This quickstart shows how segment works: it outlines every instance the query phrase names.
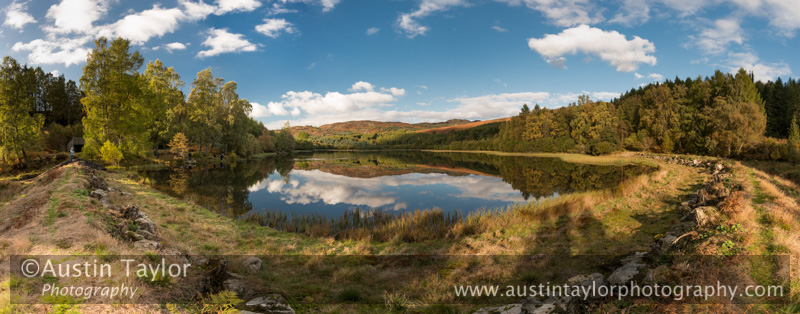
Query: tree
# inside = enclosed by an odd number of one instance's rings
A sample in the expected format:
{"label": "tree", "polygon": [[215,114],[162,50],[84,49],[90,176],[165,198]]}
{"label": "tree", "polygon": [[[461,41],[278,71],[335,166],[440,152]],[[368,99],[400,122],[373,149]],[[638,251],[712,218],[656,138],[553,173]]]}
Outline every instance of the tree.
{"label": "tree", "polygon": [[143,88],[145,102],[147,105],[142,107],[143,111],[143,121],[145,124],[147,135],[156,148],[163,143],[161,139],[167,139],[171,138],[173,134],[183,130],[182,125],[184,117],[183,113],[184,109],[184,95],[181,89],[184,85],[179,76],[172,67],[167,67],[158,59],[154,62],[149,62],[144,73]]}
{"label": "tree", "polygon": [[86,95],[81,99],[86,115],[83,119],[85,137],[97,140],[98,143],[110,141],[124,151],[135,152],[145,148],[149,151],[147,131],[145,120],[146,116],[142,109],[145,104],[141,96],[141,78],[138,72],[143,63],[143,59],[138,52],[130,52],[130,41],[121,38],[117,38],[110,42],[104,37],[95,40],[96,47],[89,53],[86,64],[83,69],[83,75],[80,80],[80,89]]}
{"label": "tree", "polygon": [[198,73],[191,85],[192,89],[188,97],[187,106],[187,110],[190,121],[190,129],[194,132],[190,136],[192,141],[199,144],[201,151],[205,148],[206,155],[212,146],[218,143],[222,135],[223,124],[222,123],[222,97],[220,90],[224,83],[223,79],[214,77],[210,69],[206,69]]}
{"label": "tree", "polygon": [[290,126],[288,120],[282,129],[276,134],[274,139],[275,147],[276,152],[283,154],[291,154],[295,147],[295,141],[290,131]]}
{"label": "tree", "polygon": [[183,133],[180,132],[175,134],[175,135],[169,144],[170,152],[182,159],[184,159],[188,156],[189,148],[188,141],[186,137]]}
{"label": "tree", "polygon": [[275,149],[275,145],[273,141],[271,133],[267,128],[263,128],[263,132],[259,135],[258,140],[263,151],[268,152],[272,151]]}
{"label": "tree", "polygon": [[0,68],[0,156],[4,161],[19,160],[27,164],[29,151],[40,149],[42,139],[40,131],[44,123],[44,117],[40,114],[31,114],[35,101],[36,81],[31,79],[31,75],[36,75],[25,67],[21,67],[13,58],[5,57]]}
{"label": "tree", "polygon": [[530,109],[527,104],[523,104],[523,105],[520,112],[520,116],[524,116],[529,114],[530,113]]}
{"label": "tree", "polygon": [[114,144],[107,140],[103,145],[100,151],[102,160],[106,162],[111,164],[118,165],[120,161],[124,158],[122,152],[118,146]]}

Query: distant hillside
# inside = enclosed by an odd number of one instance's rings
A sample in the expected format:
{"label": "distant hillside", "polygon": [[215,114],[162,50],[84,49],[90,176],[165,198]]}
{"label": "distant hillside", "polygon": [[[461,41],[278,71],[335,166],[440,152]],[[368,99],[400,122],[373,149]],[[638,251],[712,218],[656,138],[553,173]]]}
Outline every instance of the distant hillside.
{"label": "distant hillside", "polygon": [[463,124],[453,125],[447,126],[443,126],[427,129],[417,130],[416,132],[420,133],[441,134],[445,134],[449,133],[453,131],[457,131],[464,130],[491,123],[504,122],[510,120],[510,116],[509,118],[502,118],[490,120],[472,122]]}
{"label": "distant hillside", "polygon": [[429,123],[420,123],[412,124],[400,122],[391,122],[367,121],[369,120],[341,122],[323,125],[319,127],[303,126],[292,127],[291,131],[294,135],[304,131],[311,135],[361,133],[363,134],[370,133],[382,133],[400,130],[417,131],[422,130],[443,128],[474,123],[468,120],[460,119],[454,119],[443,122]]}

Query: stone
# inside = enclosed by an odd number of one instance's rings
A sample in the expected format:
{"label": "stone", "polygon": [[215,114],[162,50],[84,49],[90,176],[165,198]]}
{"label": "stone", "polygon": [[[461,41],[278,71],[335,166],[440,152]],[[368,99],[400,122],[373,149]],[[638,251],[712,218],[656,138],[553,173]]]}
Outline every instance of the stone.
{"label": "stone", "polygon": [[126,234],[128,237],[134,241],[138,241],[143,239],[143,236],[140,235],[132,231],[127,231]]}
{"label": "stone", "polygon": [[139,209],[137,206],[133,205],[129,205],[122,207],[120,210],[120,212],[124,218],[129,219],[135,219],[139,217]]}
{"label": "stone", "polygon": [[100,189],[96,189],[90,193],[91,198],[92,197],[100,200],[103,201],[108,199],[108,194],[104,191]]}
{"label": "stone", "polygon": [[[598,287],[606,285],[606,281],[604,276],[599,273],[593,273],[588,275],[579,275],[571,277],[567,280],[567,284],[571,286],[579,286],[588,288],[592,291],[596,292]],[[589,298],[596,298],[603,297],[600,295],[591,295],[591,294],[586,297]],[[581,297],[585,297],[582,294]]]}
{"label": "stone", "polygon": [[708,206],[703,206],[694,209],[693,214],[693,218],[697,225],[701,227],[710,224],[715,224],[720,221],[720,216],[719,212],[716,207]]}
{"label": "stone", "polygon": [[253,256],[246,259],[242,264],[249,272],[254,273],[258,271],[262,268],[262,264],[263,264],[262,260],[257,257]]}
{"label": "stone", "polygon": [[505,305],[496,307],[489,307],[481,308],[472,314],[516,314],[531,313],[528,310],[523,308],[523,304],[509,304]]}
{"label": "stone", "polygon": [[277,294],[270,294],[272,295],[263,296],[252,299],[245,303],[245,309],[262,313],[279,314],[294,314],[295,312],[284,298]]}
{"label": "stone", "polygon": [[715,169],[719,171],[722,171],[724,168],[725,167],[721,164],[719,163],[715,165]]}
{"label": "stone", "polygon": [[139,235],[142,238],[150,240],[154,240],[156,238],[154,234],[146,230],[142,229],[138,229],[135,234]]}
{"label": "stone", "polygon": [[157,251],[161,246],[161,244],[157,242],[150,240],[141,240],[134,242],[134,247],[139,250],[142,251]]}
{"label": "stone", "polygon": [[247,286],[243,280],[239,279],[228,279],[223,281],[223,286],[225,290],[227,290],[235,292],[239,295],[244,295],[246,291]]}
{"label": "stone", "polygon": [[148,232],[152,234],[156,234],[155,233],[156,228],[155,225],[150,219],[146,217],[141,217],[143,218],[138,218],[134,221],[137,223],[138,227],[139,230],[143,230]]}
{"label": "stone", "polygon": [[120,192],[120,195],[123,196],[131,196],[132,194],[128,192]]}
{"label": "stone", "polygon": [[647,265],[640,260],[645,256],[646,252],[637,252],[623,259],[624,266],[616,269],[607,279],[609,285],[614,285],[619,286],[628,285],[632,282],[639,283],[643,282],[643,280],[647,272]]}

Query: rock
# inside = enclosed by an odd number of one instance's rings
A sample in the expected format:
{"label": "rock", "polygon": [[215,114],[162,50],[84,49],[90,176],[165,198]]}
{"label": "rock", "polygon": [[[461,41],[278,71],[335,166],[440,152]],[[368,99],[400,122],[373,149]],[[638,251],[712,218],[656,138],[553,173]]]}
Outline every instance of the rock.
{"label": "rock", "polygon": [[239,295],[244,295],[246,291],[247,286],[243,280],[239,279],[228,279],[224,281],[223,282],[223,286],[225,290],[227,290],[235,292]]}
{"label": "rock", "polygon": [[177,256],[182,256],[183,254],[179,251],[176,249],[169,247],[163,247],[160,252],[162,255]]}
{"label": "rock", "polygon": [[133,220],[139,217],[139,209],[137,206],[133,205],[127,205],[120,209],[120,212],[124,218]]}
{"label": "rock", "polygon": [[150,240],[154,240],[156,238],[154,234],[146,230],[142,229],[138,229],[135,234],[136,234],[142,238]]}
{"label": "rock", "polygon": [[641,262],[646,252],[638,252],[623,259],[623,266],[614,270],[607,280],[610,285],[618,285],[616,286],[628,285],[632,282],[637,283],[642,283],[647,271],[647,265]]}
{"label": "rock", "polygon": [[254,311],[262,313],[281,314],[294,314],[295,312],[288,303],[283,297],[277,294],[270,294],[272,295],[263,296],[252,299],[245,304],[245,309]]}
{"label": "rock", "polygon": [[537,297],[530,297],[523,303],[522,307],[523,313],[543,313],[541,314],[550,313],[570,313],[581,312],[578,308],[580,299],[567,296],[562,296],[558,297],[550,297],[543,301]]}
{"label": "rock", "polygon": [[714,166],[715,170],[722,171],[724,168],[725,167],[721,164],[719,163]]}
{"label": "rock", "polygon": [[669,268],[665,265],[661,265],[653,269],[648,270],[647,274],[643,282],[644,284],[651,285],[662,281],[665,272],[666,273],[668,269]]}
{"label": "rock", "polygon": [[260,314],[258,313],[244,310],[240,310],[239,313],[240,314]]}
{"label": "rock", "polygon": [[138,241],[143,239],[143,236],[140,235],[132,231],[126,231],[126,235],[131,239],[134,241]]}
{"label": "rock", "polygon": [[253,256],[248,258],[242,263],[245,268],[252,273],[254,273],[258,271],[262,268],[262,260],[257,257]]}
{"label": "rock", "polygon": [[155,233],[156,228],[155,225],[150,219],[145,216],[146,217],[139,218],[134,221],[138,224],[138,229],[146,231],[152,234],[156,234]]}
{"label": "rock", "polygon": [[108,194],[104,191],[100,189],[93,190],[90,194],[91,197],[98,199],[102,201],[106,201],[108,198]]}
{"label": "rock", "polygon": [[[606,285],[606,281],[604,276],[599,273],[594,273],[587,275],[580,275],[571,277],[567,280],[567,284],[571,286],[578,286],[585,287],[591,290],[587,290],[596,292],[598,287]],[[591,298],[596,298],[603,297],[600,295],[591,295],[591,294],[586,297]],[[580,297],[584,297],[582,294]]]}
{"label": "rock", "polygon": [[720,215],[718,209],[714,207],[710,206],[703,206],[694,209],[693,214],[693,219],[698,226],[704,226],[710,224],[716,224],[720,219]]}
{"label": "rock", "polygon": [[523,304],[510,304],[497,307],[489,307],[481,308],[472,314],[516,314],[531,313],[527,309],[523,309]]}
{"label": "rock", "polygon": [[134,247],[137,249],[141,251],[157,251],[161,246],[161,244],[157,242],[149,240],[141,240],[134,242]]}
{"label": "rock", "polygon": [[126,192],[120,192],[120,195],[123,196],[130,196],[133,194]]}

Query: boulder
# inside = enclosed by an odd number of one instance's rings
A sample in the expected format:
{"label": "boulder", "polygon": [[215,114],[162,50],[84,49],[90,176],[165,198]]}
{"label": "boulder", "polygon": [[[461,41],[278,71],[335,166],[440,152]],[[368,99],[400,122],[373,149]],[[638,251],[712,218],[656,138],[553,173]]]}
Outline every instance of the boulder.
{"label": "boulder", "polygon": [[625,264],[613,271],[611,275],[608,276],[607,280],[609,285],[614,285],[619,286],[628,285],[632,282],[637,283],[641,283],[646,275],[648,270],[647,265],[642,262],[642,259],[647,252],[638,252],[621,260]]}
{"label": "boulder", "polygon": [[518,314],[531,313],[527,309],[523,309],[523,304],[509,304],[505,305],[496,307],[489,307],[481,308],[472,314]]}
{"label": "boulder", "polygon": [[138,230],[143,230],[149,233],[154,234],[156,229],[155,224],[150,219],[145,216],[146,217],[138,218],[135,221],[138,226]]}
{"label": "boulder", "polygon": [[242,264],[249,272],[254,273],[258,271],[262,268],[262,260],[257,257],[253,256],[246,259]]}
{"label": "boulder", "polygon": [[243,280],[239,279],[228,279],[223,281],[223,286],[225,290],[227,290],[235,292],[239,295],[244,295],[247,289],[247,285]]}
{"label": "boulder", "polygon": [[132,231],[126,231],[126,233],[125,233],[130,239],[134,241],[138,241],[144,239],[144,237],[143,236]]}
{"label": "boulder", "polygon": [[[606,281],[604,276],[599,273],[593,273],[588,275],[580,275],[571,277],[567,280],[567,284],[571,286],[578,286],[585,287],[589,289],[588,291],[592,291],[596,292],[598,287],[606,285]],[[589,298],[599,298],[603,296],[599,295],[593,295],[591,294],[585,297]],[[582,294],[581,297],[584,297]]]}
{"label": "boulder", "polygon": [[108,197],[108,194],[104,191],[100,189],[96,189],[90,193],[90,196],[99,200],[103,201],[107,201]]}
{"label": "boulder", "polygon": [[257,297],[245,303],[245,309],[261,313],[280,314],[294,314],[295,312],[284,298],[277,294],[272,294],[270,295]]}
{"label": "boulder", "polygon": [[161,244],[157,242],[149,240],[141,240],[134,242],[134,247],[137,249],[141,251],[157,251],[161,246]]}
{"label": "boulder", "polygon": [[124,218],[133,220],[139,217],[139,209],[137,206],[133,205],[129,205],[125,206],[120,209],[120,213]]}
{"label": "boulder", "polygon": [[154,240],[156,238],[154,234],[144,229],[138,229],[135,234],[142,238],[150,240]]}
{"label": "boulder", "polygon": [[703,206],[694,209],[694,211],[689,215],[693,215],[693,219],[696,224],[701,227],[710,224],[714,224],[718,223],[720,219],[720,215],[718,209],[714,207],[710,206]]}

